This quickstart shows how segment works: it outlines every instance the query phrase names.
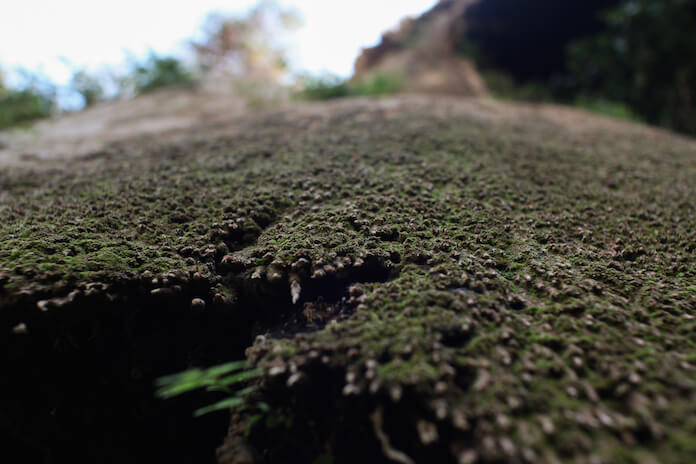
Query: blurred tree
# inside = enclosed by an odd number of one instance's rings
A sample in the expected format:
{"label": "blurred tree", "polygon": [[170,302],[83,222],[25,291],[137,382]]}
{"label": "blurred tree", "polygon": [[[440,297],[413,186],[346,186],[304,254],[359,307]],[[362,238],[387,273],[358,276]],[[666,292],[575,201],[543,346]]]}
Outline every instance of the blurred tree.
{"label": "blurred tree", "polygon": [[192,43],[198,64],[205,73],[215,79],[225,76],[252,78],[260,81],[278,82],[288,73],[287,52],[280,39],[285,33],[298,27],[301,21],[295,11],[281,8],[277,3],[271,0],[260,1],[245,17],[231,18],[215,14],[209,16],[203,28],[204,40]]}
{"label": "blurred tree", "polygon": [[[467,54],[472,54],[480,66],[508,73],[519,83],[544,80],[547,87],[554,87],[551,77],[560,75],[566,71],[566,51],[568,44],[580,39],[593,36],[607,29],[597,14],[602,11],[620,4],[622,0],[524,0],[479,0],[466,9],[462,18],[453,24],[454,46]],[[452,2],[466,2],[470,0],[448,0]]]}
{"label": "blurred tree", "polygon": [[23,123],[50,116],[52,111],[54,102],[47,96],[39,93],[33,89],[25,89],[17,91],[4,91],[0,99],[0,128],[4,128]]}
{"label": "blurred tree", "polygon": [[82,96],[84,103],[86,107],[93,105],[104,98],[104,89],[100,79],[96,76],[89,74],[84,69],[73,74],[70,84],[71,88]]}
{"label": "blurred tree", "polygon": [[[695,0],[527,0],[522,6],[518,0],[480,0],[467,9],[453,33],[457,49],[475,58],[485,74],[496,78],[487,80],[490,90],[519,98],[547,98],[566,103],[573,103],[606,113],[620,114],[696,135],[696,4]],[[469,0],[442,0],[440,4],[450,3]]]}
{"label": "blurred tree", "polygon": [[330,74],[324,74],[316,76],[308,75],[300,77],[300,84],[301,90],[298,96],[303,99],[310,100],[327,100],[337,98],[343,98],[351,95],[351,90],[348,85],[347,80],[336,75]]}
{"label": "blurred tree", "polygon": [[568,53],[570,76],[574,79],[578,92],[591,97],[605,98],[626,103],[649,122],[669,127],[696,135],[696,0],[626,0],[618,7],[610,10],[602,16],[607,26],[605,32],[570,45]]}
{"label": "blurred tree", "polygon": [[181,61],[174,57],[160,56],[152,52],[146,61],[135,65],[132,74],[127,78],[132,80],[132,84],[136,93],[146,93],[160,88],[178,85],[191,85],[194,81],[192,74],[187,70]]}
{"label": "blurred tree", "polygon": [[55,87],[50,83],[43,81],[37,76],[33,76],[26,72],[22,73],[25,80],[24,84],[18,88],[7,87],[0,71],[0,130],[50,116],[55,108],[56,94]]}

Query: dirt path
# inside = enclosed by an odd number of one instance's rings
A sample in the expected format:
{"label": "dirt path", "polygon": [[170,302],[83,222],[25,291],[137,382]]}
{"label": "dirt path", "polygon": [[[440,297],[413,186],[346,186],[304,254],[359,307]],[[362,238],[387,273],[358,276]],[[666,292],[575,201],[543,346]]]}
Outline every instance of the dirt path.
{"label": "dirt path", "polygon": [[[145,136],[158,136],[163,140],[176,140],[175,133],[184,131],[188,134],[190,130],[222,121],[229,121],[244,115],[250,111],[248,100],[233,94],[213,94],[202,91],[164,90],[151,94],[144,95],[131,100],[107,102],[77,113],[63,115],[50,120],[40,122],[31,128],[0,132],[0,165],[20,165],[45,166],[50,162],[77,159],[102,151],[114,143],[119,143]],[[281,106],[280,101],[265,106]]]}
{"label": "dirt path", "polygon": [[[688,462],[696,455],[696,141],[638,125],[612,121],[558,106],[524,106],[483,99],[400,97],[380,100],[351,100],[241,112],[232,104],[183,105],[141,118],[110,114],[103,107],[42,125],[34,141],[6,138],[0,171],[0,362],[11,374],[0,379],[0,445],[30,462]],[[192,367],[245,358],[265,371],[247,402],[250,408],[194,421],[191,410],[221,398],[204,393],[166,402],[152,398],[154,378]]]}

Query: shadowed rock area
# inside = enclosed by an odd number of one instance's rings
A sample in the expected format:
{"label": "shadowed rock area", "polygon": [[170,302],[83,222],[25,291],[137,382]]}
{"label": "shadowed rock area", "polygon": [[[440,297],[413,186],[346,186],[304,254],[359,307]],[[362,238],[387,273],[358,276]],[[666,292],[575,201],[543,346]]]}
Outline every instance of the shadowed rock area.
{"label": "shadowed rock area", "polygon": [[[21,462],[358,462],[579,462],[690,462],[696,455],[696,348],[692,339],[696,326],[696,141],[666,132],[555,106],[514,105],[483,98],[398,97],[379,100],[350,99],[211,119],[108,143],[93,153],[64,159],[12,158],[0,172],[0,360],[6,371],[0,384],[0,445]],[[154,398],[153,380],[166,374],[245,358],[264,372],[247,401],[268,406],[192,419],[192,410],[226,395],[197,393],[166,401]]]}
{"label": "shadowed rock area", "polygon": [[602,12],[619,4],[619,0],[570,0],[563,2],[551,0],[526,0],[523,5],[515,0],[440,0],[430,10],[418,17],[405,19],[395,29],[384,34],[378,45],[364,49],[355,64],[354,82],[376,73],[390,73],[404,78],[406,90],[419,93],[472,96],[486,95],[488,91],[478,68],[505,72],[517,82],[541,81],[550,84],[553,79],[562,80],[568,64],[567,49],[573,41],[591,36],[606,27],[600,19]]}

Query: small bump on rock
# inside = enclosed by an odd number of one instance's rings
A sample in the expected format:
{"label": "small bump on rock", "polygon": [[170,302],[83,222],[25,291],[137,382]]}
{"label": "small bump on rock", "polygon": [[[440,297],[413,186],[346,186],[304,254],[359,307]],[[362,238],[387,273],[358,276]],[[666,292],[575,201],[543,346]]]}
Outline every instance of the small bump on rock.
{"label": "small bump on rock", "polygon": [[160,297],[169,296],[173,294],[175,292],[170,288],[155,288],[150,291],[151,296]]}
{"label": "small bump on rock", "polygon": [[14,326],[12,330],[13,334],[22,335],[29,333],[28,332],[27,327],[25,323],[20,323],[15,326]]}
{"label": "small bump on rock", "polygon": [[438,441],[438,433],[436,425],[431,422],[423,420],[419,420],[417,423],[417,428],[420,440],[424,445],[428,445],[434,443]]}
{"label": "small bump on rock", "polygon": [[299,301],[301,293],[301,286],[298,278],[291,278],[290,285],[290,291],[292,303],[293,305],[297,303]]}
{"label": "small bump on rock", "polygon": [[50,310],[55,305],[52,305],[50,300],[41,300],[36,303],[37,308],[43,312],[46,312]]}

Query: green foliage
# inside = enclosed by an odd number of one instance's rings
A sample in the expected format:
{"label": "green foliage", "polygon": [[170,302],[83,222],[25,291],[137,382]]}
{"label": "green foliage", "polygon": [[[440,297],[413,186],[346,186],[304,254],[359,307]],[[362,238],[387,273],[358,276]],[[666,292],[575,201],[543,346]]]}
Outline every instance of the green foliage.
{"label": "green foliage", "polygon": [[135,93],[147,93],[162,88],[173,86],[183,86],[193,84],[194,80],[193,76],[185,67],[181,61],[176,58],[159,56],[152,52],[146,61],[140,63],[136,63],[132,71],[131,75],[126,77],[125,82],[133,86]]}
{"label": "green foliage", "polygon": [[394,94],[404,89],[404,80],[397,74],[391,73],[375,72],[356,82],[353,86],[353,93],[357,95],[374,97]]}
{"label": "green foliage", "polygon": [[5,86],[1,74],[0,76],[0,129],[7,128],[51,116],[55,103],[55,92],[51,85],[44,85],[39,82],[37,78],[30,78],[23,88],[17,89],[9,88]]}
{"label": "green foliage", "polygon": [[578,96],[575,101],[575,106],[602,115],[620,119],[635,121],[641,121],[641,119],[628,105],[618,102],[607,100],[603,98],[592,98],[585,96]]}
{"label": "green foliage", "polygon": [[455,52],[459,55],[466,57],[476,62],[481,62],[485,57],[481,49],[477,44],[472,41],[468,39],[464,33],[460,33],[454,35],[455,40],[454,45]]}
{"label": "green foliage", "polygon": [[306,78],[303,90],[299,94],[300,97],[308,100],[324,100],[354,96],[361,96],[376,97],[389,95],[397,93],[404,89],[404,82],[400,75],[389,73],[375,72],[364,78],[355,82],[351,82],[334,75],[328,75]]}
{"label": "green foliage", "polygon": [[350,90],[346,80],[334,75],[324,75],[317,77],[310,77],[306,78],[303,89],[299,95],[306,100],[325,100],[350,96]]}
{"label": "green foliage", "polygon": [[649,122],[696,135],[696,43],[693,32],[696,28],[696,0],[626,0],[620,6],[605,13],[603,19],[607,27],[606,31],[596,36],[572,44],[568,51],[570,74],[579,90],[594,98],[623,102]]}
{"label": "green foliage", "polygon": [[70,83],[70,87],[82,96],[85,107],[91,106],[101,100],[104,96],[104,89],[98,77],[88,74],[86,71],[82,70],[75,73],[72,78]]}
{"label": "green foliage", "polygon": [[531,81],[524,84],[517,84],[511,76],[503,72],[491,70],[488,70],[481,73],[489,90],[496,96],[507,99],[538,102],[545,101],[552,101],[553,97],[552,92],[545,86],[539,83]]}
{"label": "green foliage", "polygon": [[[200,416],[215,411],[246,406],[246,396],[253,392],[256,387],[252,386],[236,389],[234,387],[256,378],[263,374],[263,370],[250,368],[246,361],[237,361],[205,369],[193,369],[178,374],[162,377],[157,380],[158,389],[156,393],[158,397],[166,399],[196,390],[219,391],[231,395],[223,400],[195,411],[194,416]],[[256,403],[256,408],[266,410],[267,406],[263,403]]]}
{"label": "green foliage", "polygon": [[[696,0],[604,0],[596,2],[537,0],[530,0],[529,8],[520,11],[514,0],[481,1],[467,12],[468,25],[452,32],[456,51],[475,60],[479,68],[485,71],[495,69],[496,73],[485,77],[493,94],[509,98],[538,101],[550,100],[581,107],[620,118],[638,119],[687,133],[696,134],[696,43],[693,32],[696,28]],[[512,76],[500,75],[500,70]]]}
{"label": "green foliage", "polygon": [[[545,102],[564,101],[557,98],[549,88],[535,81],[530,81],[523,84],[516,83],[512,77],[504,72],[490,70],[481,72],[488,88],[492,94],[500,98],[532,102]],[[641,117],[626,104],[608,99],[603,97],[589,96],[581,94],[569,103],[579,108],[613,118],[635,121],[642,121]]]}
{"label": "green foliage", "polygon": [[333,457],[329,454],[322,454],[315,459],[312,464],[331,464],[335,463]]}

